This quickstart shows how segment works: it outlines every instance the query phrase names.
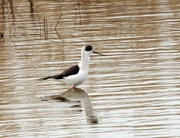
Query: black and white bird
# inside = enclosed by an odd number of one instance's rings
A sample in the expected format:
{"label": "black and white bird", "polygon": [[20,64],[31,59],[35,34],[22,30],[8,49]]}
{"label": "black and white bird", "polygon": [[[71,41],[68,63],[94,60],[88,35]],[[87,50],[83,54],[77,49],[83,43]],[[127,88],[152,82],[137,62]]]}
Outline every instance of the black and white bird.
{"label": "black and white bird", "polygon": [[50,76],[43,78],[40,79],[42,80],[46,80],[51,78],[58,79],[62,79],[66,83],[72,86],[72,90],[73,89],[78,85],[82,84],[86,79],[88,74],[89,65],[90,61],[90,55],[91,53],[95,53],[103,56],[106,56],[97,52],[93,51],[93,47],[91,45],[87,45],[85,46],[81,49],[81,59],[78,65],[75,65],[65,70],[61,73],[56,75]]}

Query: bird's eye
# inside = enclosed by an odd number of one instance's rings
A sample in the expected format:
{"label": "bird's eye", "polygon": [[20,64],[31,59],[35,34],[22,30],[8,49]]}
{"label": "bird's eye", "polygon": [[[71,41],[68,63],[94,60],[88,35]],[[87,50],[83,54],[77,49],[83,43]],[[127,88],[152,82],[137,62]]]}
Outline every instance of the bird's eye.
{"label": "bird's eye", "polygon": [[93,47],[90,45],[86,45],[85,47],[85,51],[92,51]]}

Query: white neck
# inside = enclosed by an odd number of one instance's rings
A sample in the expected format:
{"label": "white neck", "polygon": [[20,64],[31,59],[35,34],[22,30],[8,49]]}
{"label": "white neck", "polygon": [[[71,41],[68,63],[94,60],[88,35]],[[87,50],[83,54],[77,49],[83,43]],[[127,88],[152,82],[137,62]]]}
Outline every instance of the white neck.
{"label": "white neck", "polygon": [[[81,70],[88,71],[90,60],[90,55],[87,53],[85,53],[81,52],[81,61],[79,62],[79,66]],[[88,55],[85,55],[86,54]]]}

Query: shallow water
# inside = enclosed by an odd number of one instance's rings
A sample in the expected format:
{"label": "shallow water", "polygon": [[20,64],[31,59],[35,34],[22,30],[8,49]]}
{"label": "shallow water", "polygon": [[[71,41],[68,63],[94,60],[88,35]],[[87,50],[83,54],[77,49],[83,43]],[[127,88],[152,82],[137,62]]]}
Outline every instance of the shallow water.
{"label": "shallow water", "polygon": [[[108,138],[131,137],[142,138],[146,137],[173,138],[180,137],[180,71],[180,53],[179,27],[180,15],[180,5],[177,0],[171,1],[163,1],[159,0],[142,2],[137,0],[133,1],[89,1],[85,2],[75,1],[45,1],[40,0],[36,1],[18,0],[13,1],[2,0],[0,8],[0,31],[1,35],[0,44],[0,111],[0,137],[67,137]],[[87,44],[91,44],[96,51],[108,55],[104,56],[92,55],[88,78],[85,82],[72,92],[69,86],[60,81],[53,80],[39,81],[36,79],[56,74],[70,66],[78,63],[80,58],[80,49]]]}

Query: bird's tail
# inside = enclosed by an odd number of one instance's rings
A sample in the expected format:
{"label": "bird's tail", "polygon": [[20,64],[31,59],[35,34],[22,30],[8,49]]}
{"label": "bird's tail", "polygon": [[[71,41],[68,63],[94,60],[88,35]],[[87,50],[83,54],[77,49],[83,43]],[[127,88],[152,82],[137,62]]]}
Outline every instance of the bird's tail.
{"label": "bird's tail", "polygon": [[48,77],[37,79],[40,80],[45,80],[50,79],[55,77],[53,76],[48,76]]}

